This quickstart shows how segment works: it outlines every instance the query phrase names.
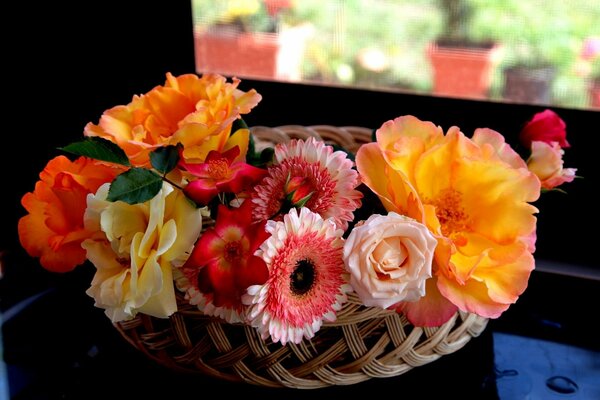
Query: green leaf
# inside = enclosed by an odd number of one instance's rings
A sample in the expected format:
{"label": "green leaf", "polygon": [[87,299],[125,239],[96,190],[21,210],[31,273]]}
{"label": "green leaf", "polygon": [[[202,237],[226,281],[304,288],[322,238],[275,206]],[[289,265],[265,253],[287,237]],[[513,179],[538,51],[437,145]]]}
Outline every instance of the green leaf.
{"label": "green leaf", "polygon": [[376,142],[377,141],[377,137],[376,135],[377,129],[373,129],[371,135],[371,140],[372,142]]}
{"label": "green leaf", "polygon": [[176,145],[171,145],[160,147],[149,154],[151,164],[156,170],[163,174],[166,174],[175,168],[179,160],[179,150],[184,147],[179,143]]}
{"label": "green leaf", "polygon": [[246,154],[246,162],[251,165],[255,167],[260,163],[260,158],[256,152],[256,146],[254,143],[254,135],[250,135],[248,138],[248,151]]}
{"label": "green leaf", "polygon": [[253,166],[260,168],[264,168],[272,163],[273,158],[274,154],[274,150],[271,146],[264,149],[259,154],[256,150],[254,136],[250,134],[248,146],[248,151],[246,157],[246,163]]}
{"label": "green leaf", "polygon": [[249,129],[247,124],[246,123],[242,118],[237,118],[232,124],[231,133],[232,135],[240,129]]}
{"label": "green leaf", "polygon": [[162,178],[155,173],[147,169],[141,168],[132,168],[116,177],[112,182],[108,193],[107,200],[112,201],[123,201],[129,204],[143,203],[151,199],[159,192],[162,187]]}
{"label": "green leaf", "polygon": [[73,143],[59,149],[69,153],[81,156],[84,156],[98,160],[115,163],[127,166],[131,166],[128,158],[124,151],[116,144],[106,139],[98,137],[89,137],[81,141]]}
{"label": "green leaf", "polygon": [[310,199],[314,193],[313,191],[306,196],[301,199],[296,203],[293,205],[298,209],[300,209],[305,206],[305,205]]}
{"label": "green leaf", "polygon": [[264,148],[260,155],[260,161],[261,165],[266,166],[266,165],[271,163],[273,159],[274,155],[274,148],[270,147]]}
{"label": "green leaf", "polygon": [[254,135],[250,134],[249,137],[248,148],[246,158],[249,159],[257,159],[255,142]]}

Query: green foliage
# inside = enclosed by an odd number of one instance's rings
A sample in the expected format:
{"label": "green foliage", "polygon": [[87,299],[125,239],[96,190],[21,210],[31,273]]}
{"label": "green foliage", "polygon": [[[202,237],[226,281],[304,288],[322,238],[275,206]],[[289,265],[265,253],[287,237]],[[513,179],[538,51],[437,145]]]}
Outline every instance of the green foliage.
{"label": "green foliage", "polygon": [[72,154],[83,156],[102,161],[110,162],[128,166],[130,165],[129,160],[124,151],[116,144],[108,140],[98,137],[89,137],[81,141],[73,143],[59,149]]}
{"label": "green foliage", "polygon": [[250,165],[260,168],[265,168],[271,164],[273,160],[274,154],[274,148],[270,147],[265,148],[259,152],[256,149],[255,140],[253,135],[250,135],[248,149],[246,157],[246,162]]}
{"label": "green foliage", "polygon": [[149,156],[152,167],[161,173],[166,174],[172,170],[176,167],[179,160],[179,152],[184,147],[180,144],[175,145],[171,145],[160,147],[150,153],[150,156]]}
{"label": "green foliage", "polygon": [[268,14],[264,2],[260,0],[247,0],[243,1],[235,0],[193,0],[192,5],[194,23],[201,26],[206,27],[222,24],[226,24],[241,31],[254,32],[275,32],[277,29],[277,21]]}
{"label": "green foliage", "polygon": [[469,30],[472,18],[475,10],[471,3],[467,0],[439,0],[439,4],[443,17],[443,29],[437,41],[441,40],[454,43],[460,42],[464,42],[472,40]]}
{"label": "green foliage", "polygon": [[158,175],[150,170],[142,168],[132,168],[116,177],[111,184],[108,194],[107,200],[112,201],[123,201],[129,204],[143,203],[151,199],[159,192],[162,187],[162,178]]}
{"label": "green foliage", "polygon": [[[426,48],[440,37],[465,37],[469,42],[494,41],[502,46],[501,61],[492,84],[492,98],[500,99],[503,84],[502,69],[519,64],[532,66],[552,65],[556,70],[553,92],[561,105],[579,107],[587,96],[582,83],[588,77],[575,73],[580,52],[586,38],[600,35],[600,0],[343,0],[299,0],[278,20],[285,25],[312,25],[314,33],[305,44],[305,56],[302,66],[302,75],[306,80],[329,84],[349,84],[361,87],[395,89],[428,92],[432,84],[432,76]],[[230,1],[194,0],[195,19],[215,22]],[[360,53],[366,49],[380,51],[385,54],[387,64],[379,71],[370,70],[361,63]]]}
{"label": "green foliage", "polygon": [[248,125],[246,123],[242,118],[239,118],[235,120],[232,125],[231,132],[233,134],[236,132],[240,129],[248,129]]}
{"label": "green foliage", "polygon": [[501,1],[471,0],[480,11],[473,22],[473,31],[479,35],[492,38],[503,45],[504,56],[502,66],[504,67],[517,65],[538,67],[550,64],[556,68],[559,75],[564,74],[571,68],[581,49],[582,44],[586,37],[600,34],[600,3],[586,0],[557,1],[529,0],[507,0]]}
{"label": "green foliage", "polygon": [[590,77],[591,79],[596,81],[600,81],[600,56],[598,56],[592,61],[590,73]]}
{"label": "green foliage", "polygon": [[[425,90],[430,86],[427,60],[423,56],[426,47],[434,38],[439,28],[431,19],[436,13],[435,0],[393,1],[348,0],[343,2],[338,1],[304,0],[295,3],[293,14],[297,21],[308,21],[319,30],[308,42],[305,54],[308,58],[303,66],[304,73],[309,79],[323,82],[351,84],[366,87],[381,86],[406,88],[407,84],[413,88]],[[359,55],[365,48],[385,52],[388,56],[388,65],[382,72],[375,72],[364,69],[361,65]],[[411,37],[410,41],[402,40]]]}

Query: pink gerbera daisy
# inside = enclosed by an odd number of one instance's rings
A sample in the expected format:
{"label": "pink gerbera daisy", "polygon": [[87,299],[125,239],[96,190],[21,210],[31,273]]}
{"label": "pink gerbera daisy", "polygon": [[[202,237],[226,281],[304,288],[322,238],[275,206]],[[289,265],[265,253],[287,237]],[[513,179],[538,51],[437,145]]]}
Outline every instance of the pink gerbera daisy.
{"label": "pink gerbera daisy", "polygon": [[311,195],[303,206],[320,215],[325,219],[332,218],[336,225],[345,231],[349,221],[353,220],[353,211],[360,206],[361,193],[355,189],[360,182],[357,172],[352,168],[353,162],[341,151],[333,151],[332,147],[312,138],[305,140],[293,140],[286,144],[278,144],[275,148],[275,165],[269,168],[268,175],[255,189],[253,196],[255,220],[281,219],[281,215],[287,213],[293,204],[286,204],[286,200],[295,194],[289,192],[290,182],[302,182],[301,187],[295,189]]}
{"label": "pink gerbera daisy", "polygon": [[323,321],[334,321],[351,288],[347,281],[342,255],[343,247],[342,230],[338,229],[331,219],[324,220],[317,214],[312,212],[306,208],[302,208],[299,213],[294,209],[284,216],[283,221],[267,221],[266,230],[272,235],[260,247],[255,254],[264,260],[269,271],[269,276],[265,284],[249,286],[243,298],[243,303],[249,305],[247,316],[252,326],[256,327],[264,339],[270,336],[273,342],[281,342],[284,346],[287,342],[300,343],[303,337],[310,339],[320,328]]}

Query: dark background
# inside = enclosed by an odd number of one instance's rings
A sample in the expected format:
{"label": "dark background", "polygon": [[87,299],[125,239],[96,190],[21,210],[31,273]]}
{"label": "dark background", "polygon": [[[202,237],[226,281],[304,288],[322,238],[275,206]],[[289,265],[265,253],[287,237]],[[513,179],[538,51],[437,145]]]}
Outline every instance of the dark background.
{"label": "dark background", "polygon": [[[60,153],[55,148],[81,138],[85,123],[97,121],[104,110],[130,101],[133,94],[140,94],[164,82],[166,72],[177,74],[194,72],[192,21],[189,1],[166,2],[118,1],[78,1],[68,5],[57,2],[47,2],[20,10],[22,20],[10,34],[15,38],[8,41],[9,50],[7,84],[12,90],[4,103],[4,138],[2,165],[10,185],[3,190],[2,203],[3,223],[1,247],[17,251],[16,221],[24,212],[18,201],[24,193],[32,190],[38,174],[50,158]],[[469,136],[476,127],[489,127],[501,132],[513,146],[518,143],[516,136],[525,122],[546,107],[496,103],[305,85],[242,80],[242,89],[256,88],[263,96],[263,100],[246,118],[249,125],[312,124],[355,125],[376,128],[386,121],[405,114],[412,114],[423,120],[430,120],[446,129],[456,124]],[[584,233],[584,228],[594,230],[600,221],[593,190],[600,182],[596,153],[600,150],[600,112],[554,108],[567,124],[568,140],[573,146],[565,152],[565,167],[578,167],[578,175],[585,177],[563,187],[570,194],[548,193],[536,205],[540,208],[537,258],[598,267],[594,250],[597,235]],[[20,161],[15,163],[6,156],[14,153]]]}
{"label": "dark background", "polygon": [[[19,247],[16,226],[24,211],[19,202],[24,193],[32,190],[38,175],[48,160],[60,153],[55,148],[79,139],[87,122],[97,122],[104,109],[129,102],[133,94],[140,94],[165,81],[165,73],[194,73],[191,8],[188,1],[91,1],[79,2],[53,2],[14,4],[2,14],[15,22],[5,38],[5,97],[3,101],[3,137],[1,165],[4,178],[0,211],[2,215],[0,247],[4,278],[0,280],[0,308],[5,314],[3,333],[5,341],[4,356],[11,367],[13,384],[24,388],[19,398],[81,398],[84,389],[110,376],[111,370],[120,376],[99,385],[130,381],[127,368],[142,369],[151,378],[164,374],[177,385],[190,385],[190,381],[147,364],[123,343],[100,311],[92,308],[93,301],[84,294],[94,270],[87,266],[65,275],[47,273]],[[408,113],[446,128],[456,125],[469,135],[476,127],[489,127],[502,133],[515,145],[520,128],[532,115],[546,107],[469,101],[413,95],[243,80],[242,89],[256,88],[264,98],[246,119],[249,125],[313,124],[354,125],[376,128],[388,120]],[[598,164],[600,112],[552,108],[566,121],[571,149],[566,150],[566,167],[576,167],[583,178],[564,186],[569,194],[548,193],[535,205],[540,208],[536,259],[587,267],[600,272],[597,259],[598,199],[592,192],[600,184]],[[587,307],[598,292],[598,282],[534,272],[528,291],[500,320],[492,322],[492,328],[540,336],[589,347],[599,345],[585,327]],[[468,345],[463,355],[453,355],[440,366],[425,367],[410,380],[422,383],[427,375],[450,373],[443,385],[426,385],[427,393],[483,393],[482,378],[491,372],[491,337],[489,328],[483,338]],[[13,305],[48,288],[50,292],[22,313],[15,314]],[[470,391],[449,384],[460,378]],[[213,381],[198,380],[198,396],[204,396],[201,386]],[[388,385],[403,385],[407,380],[392,380]],[[90,345],[101,351],[89,353]],[[74,380],[66,379],[63,374],[75,376]],[[157,390],[165,388],[156,382]]]}

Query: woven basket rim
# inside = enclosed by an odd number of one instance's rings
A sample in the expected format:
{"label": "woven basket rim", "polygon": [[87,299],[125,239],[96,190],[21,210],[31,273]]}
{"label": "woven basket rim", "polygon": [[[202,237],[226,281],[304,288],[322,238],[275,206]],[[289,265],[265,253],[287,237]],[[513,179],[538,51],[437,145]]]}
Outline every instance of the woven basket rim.
{"label": "woven basket rim", "polygon": [[[474,337],[479,336],[486,327],[488,319],[477,315],[459,311],[440,327],[416,327],[411,325],[405,315],[392,310],[363,306],[356,293],[350,293],[347,301],[337,315],[336,321],[324,323],[313,339],[283,346],[261,338],[256,329],[244,324],[230,324],[219,318],[205,315],[195,306],[190,304],[182,293],[177,293],[178,311],[167,319],[160,319],[141,314],[130,320],[116,323],[115,327],[128,342],[151,359],[175,371],[203,374],[234,382],[244,382],[266,387],[317,388],[335,385],[348,385],[362,382],[374,377],[390,377],[400,375],[416,367],[427,364],[460,349]],[[311,137],[337,144],[354,153],[361,145],[371,141],[372,129],[354,126],[337,127],[330,125],[284,125],[275,127],[255,126],[250,128],[258,149],[295,138],[305,139]]]}

